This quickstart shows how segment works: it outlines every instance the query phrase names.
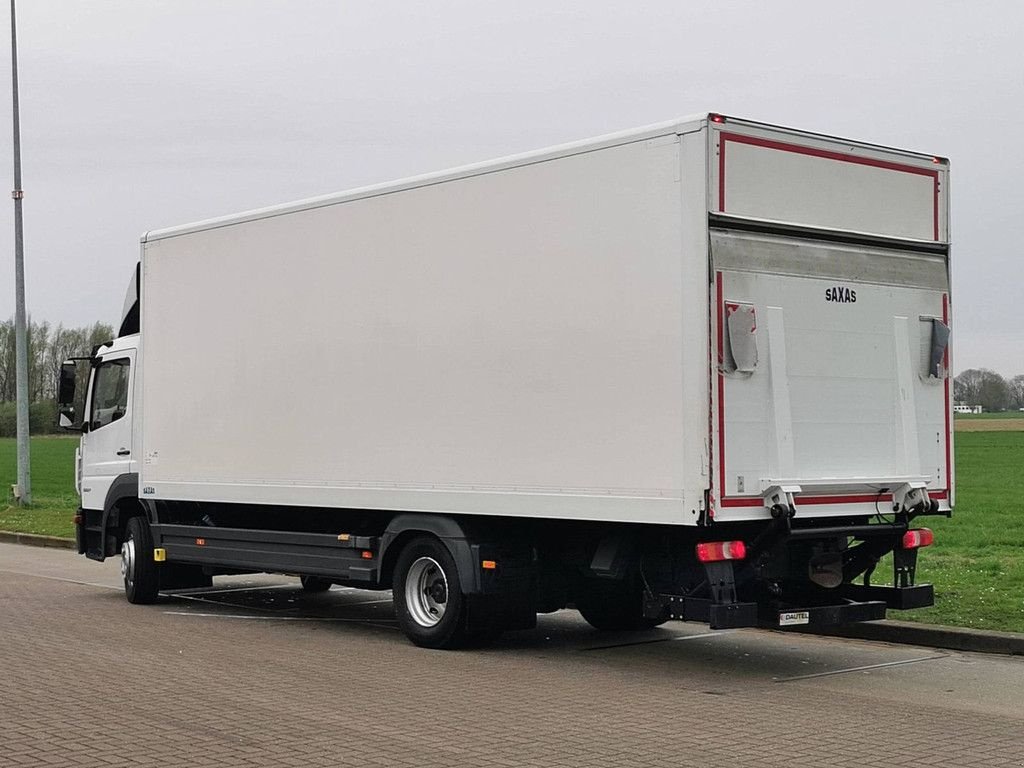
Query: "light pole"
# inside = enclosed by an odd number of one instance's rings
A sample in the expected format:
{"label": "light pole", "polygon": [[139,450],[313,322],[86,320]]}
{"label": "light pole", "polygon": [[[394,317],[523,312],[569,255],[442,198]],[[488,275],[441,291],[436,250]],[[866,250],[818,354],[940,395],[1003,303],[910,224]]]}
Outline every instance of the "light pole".
{"label": "light pole", "polygon": [[21,170],[19,102],[15,0],[11,0],[11,39],[12,61],[14,188],[12,195],[14,203],[15,249],[15,282],[16,300],[15,323],[16,347],[17,479],[17,502],[23,506],[31,503],[30,454],[29,431],[27,339],[25,299],[22,204],[23,198]]}

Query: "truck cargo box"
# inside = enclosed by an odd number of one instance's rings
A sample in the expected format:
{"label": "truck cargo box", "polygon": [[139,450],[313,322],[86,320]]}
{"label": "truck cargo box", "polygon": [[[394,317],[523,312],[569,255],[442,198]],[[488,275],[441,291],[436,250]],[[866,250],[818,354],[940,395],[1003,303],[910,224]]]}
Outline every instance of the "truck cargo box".
{"label": "truck cargo box", "polygon": [[148,234],[142,245],[140,484],[142,498],[692,525],[769,516],[772,489],[790,496],[806,517],[868,514],[896,494],[924,490],[946,510],[952,501],[948,326],[952,309],[948,281],[947,164],[942,159],[716,116],[706,115],[526,155]]}

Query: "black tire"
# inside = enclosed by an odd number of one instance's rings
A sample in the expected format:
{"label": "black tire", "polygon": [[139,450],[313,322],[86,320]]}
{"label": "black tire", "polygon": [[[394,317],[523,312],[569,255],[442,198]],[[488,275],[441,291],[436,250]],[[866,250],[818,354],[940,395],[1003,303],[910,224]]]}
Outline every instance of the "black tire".
{"label": "black tire", "polygon": [[634,581],[599,581],[594,578],[583,581],[578,591],[575,604],[577,609],[591,626],[602,631],[638,631],[651,629],[664,623],[667,619],[656,619],[643,616],[643,590],[641,585]]}
{"label": "black tire", "polygon": [[[410,541],[400,552],[395,568],[393,584],[393,601],[399,626],[412,642],[421,647],[436,649],[453,649],[487,641],[486,633],[472,632],[467,629],[467,602],[461,590],[456,563],[445,545],[434,537],[424,536]],[[440,616],[433,625],[421,618],[431,610],[423,603],[411,604],[407,598],[407,591],[419,591],[416,586],[422,580],[429,583],[423,594],[432,595],[431,599],[438,610],[444,606]],[[416,580],[410,586],[410,578]]]}
{"label": "black tire", "polygon": [[329,580],[320,577],[304,575],[300,577],[302,589],[308,593],[320,593],[328,591],[334,583]]}
{"label": "black tire", "polygon": [[151,604],[157,601],[160,584],[158,567],[153,557],[154,545],[149,523],[144,517],[138,516],[129,519],[126,525],[125,538],[122,548],[122,572],[126,596],[129,602],[135,604]]}

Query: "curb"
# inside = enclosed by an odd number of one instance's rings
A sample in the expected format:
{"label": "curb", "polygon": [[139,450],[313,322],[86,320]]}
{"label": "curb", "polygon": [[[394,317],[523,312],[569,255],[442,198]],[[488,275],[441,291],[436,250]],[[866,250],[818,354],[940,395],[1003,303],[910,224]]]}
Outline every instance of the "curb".
{"label": "curb", "polygon": [[975,629],[892,620],[882,620],[826,629],[809,630],[804,633],[824,636],[859,639],[963,651],[1009,655],[1024,655],[1024,634],[1020,633]]}
{"label": "curb", "polygon": [[74,539],[43,535],[26,533],[5,531],[0,531],[0,542],[12,543],[33,546],[53,548],[75,549],[76,543]]}

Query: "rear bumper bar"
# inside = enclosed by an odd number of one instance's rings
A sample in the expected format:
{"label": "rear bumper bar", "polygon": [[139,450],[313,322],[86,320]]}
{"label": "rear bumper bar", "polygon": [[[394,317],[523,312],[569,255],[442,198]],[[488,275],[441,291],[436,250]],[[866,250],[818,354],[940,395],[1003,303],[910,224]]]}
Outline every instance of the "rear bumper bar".
{"label": "rear bumper bar", "polygon": [[759,626],[772,628],[809,627],[815,628],[828,627],[865,621],[885,619],[887,606],[885,602],[877,601],[851,602],[832,605],[803,608],[777,607],[766,606],[759,615]]}
{"label": "rear bumper bar", "polygon": [[861,602],[849,601],[833,605],[806,607],[759,605],[755,603],[714,603],[710,600],[670,595],[660,595],[670,619],[706,622],[713,629],[726,629],[746,627],[825,627],[886,618],[887,603],[880,600]]}
{"label": "rear bumper bar", "polygon": [[750,602],[716,603],[711,600],[680,595],[662,594],[648,608],[648,615],[668,615],[669,619],[705,622],[713,629],[724,629],[746,627],[786,628],[811,627],[826,627],[884,619],[888,608],[900,610],[931,606],[934,602],[933,586],[929,584],[906,587],[884,586],[867,586],[848,584],[835,589],[837,600],[835,604],[802,607],[772,603],[761,604]]}

